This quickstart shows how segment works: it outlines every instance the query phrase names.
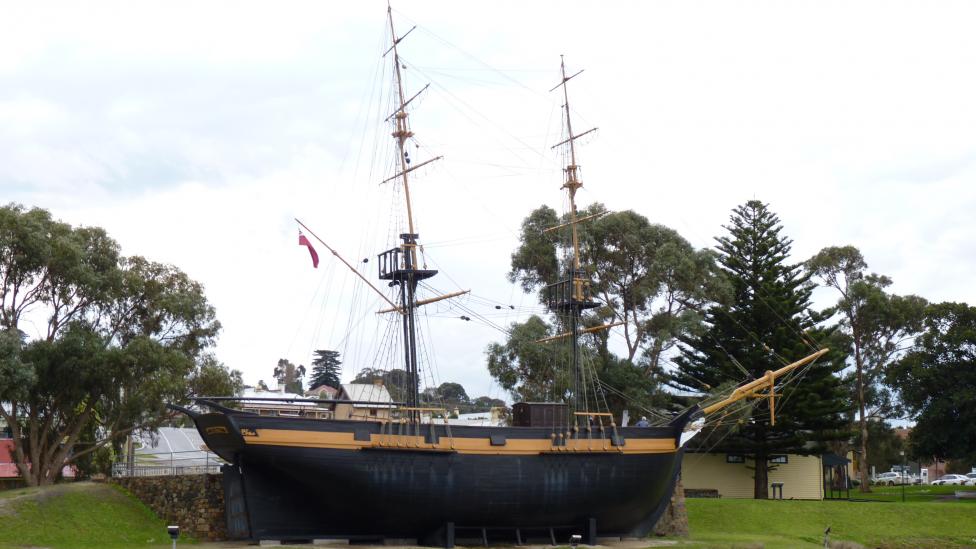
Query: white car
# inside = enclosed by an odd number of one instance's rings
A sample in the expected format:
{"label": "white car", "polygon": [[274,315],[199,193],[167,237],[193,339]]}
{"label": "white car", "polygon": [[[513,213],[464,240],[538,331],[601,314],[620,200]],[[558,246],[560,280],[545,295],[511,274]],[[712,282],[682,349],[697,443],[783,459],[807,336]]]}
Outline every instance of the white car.
{"label": "white car", "polygon": [[947,474],[932,482],[932,485],[967,485],[972,479],[964,475],[956,474]]}
{"label": "white car", "polygon": [[899,485],[905,483],[900,473],[896,472],[887,472],[879,475],[874,479],[874,483],[880,485],[886,485],[890,486]]}

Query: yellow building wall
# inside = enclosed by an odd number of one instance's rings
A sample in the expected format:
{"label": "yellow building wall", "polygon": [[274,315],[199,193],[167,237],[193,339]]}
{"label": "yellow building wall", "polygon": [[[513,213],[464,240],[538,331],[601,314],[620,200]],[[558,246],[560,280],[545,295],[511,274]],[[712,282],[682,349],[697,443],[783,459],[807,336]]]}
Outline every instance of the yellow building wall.
{"label": "yellow building wall", "polygon": [[[689,453],[684,456],[682,464],[682,482],[685,489],[716,489],[722,498],[754,498],[754,468],[755,462],[747,458],[745,463],[736,464],[726,463],[726,454],[701,454]],[[775,469],[769,472],[769,482],[783,482],[783,499],[823,499],[822,478],[822,468],[819,456],[788,455],[788,464],[778,464]],[[773,495],[770,486],[769,497]]]}
{"label": "yellow building wall", "polygon": [[359,406],[359,407],[349,404],[341,403],[337,403],[335,407],[334,418],[345,420],[349,419],[358,420],[381,420],[390,418],[390,410],[388,407],[374,408]]}

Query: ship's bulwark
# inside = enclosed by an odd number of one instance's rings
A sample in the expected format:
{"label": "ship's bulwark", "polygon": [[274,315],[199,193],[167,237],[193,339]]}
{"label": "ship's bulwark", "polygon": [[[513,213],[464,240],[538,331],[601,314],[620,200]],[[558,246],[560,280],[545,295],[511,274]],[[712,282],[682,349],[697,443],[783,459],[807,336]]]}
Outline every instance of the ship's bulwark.
{"label": "ship's bulwark", "polygon": [[[489,528],[509,538],[516,528],[538,537],[549,528],[582,534],[592,518],[600,536],[646,536],[670,500],[681,457],[681,449],[643,453],[568,451],[507,455],[377,448],[352,449],[260,444],[237,433],[260,433],[262,429],[303,432],[354,432],[359,440],[370,438],[361,430],[379,431],[376,424],[277,418],[241,415],[208,414],[196,417],[199,430],[214,450],[235,462],[240,475],[228,475],[228,480],[242,483],[250,539],[304,539],[322,537],[370,538],[374,537],[426,539],[450,522],[457,528]],[[504,436],[510,441],[546,438],[544,430],[519,428],[455,428],[454,439]],[[680,430],[680,426],[646,429],[622,428],[623,448],[656,439],[674,441]]]}

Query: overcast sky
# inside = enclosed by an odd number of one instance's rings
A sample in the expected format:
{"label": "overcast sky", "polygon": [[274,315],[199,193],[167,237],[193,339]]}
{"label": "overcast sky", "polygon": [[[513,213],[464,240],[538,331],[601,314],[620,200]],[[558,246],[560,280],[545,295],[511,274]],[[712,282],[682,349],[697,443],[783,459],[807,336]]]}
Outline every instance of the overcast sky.
{"label": "overcast sky", "polygon": [[[976,304],[973,276],[976,259],[976,32],[976,4],[969,2],[774,2],[395,2],[394,15],[400,34],[418,26],[401,44],[408,96],[431,83],[413,106],[414,161],[440,155],[445,159],[422,169],[414,185],[418,228],[440,291],[471,288],[477,297],[461,302],[504,327],[536,304],[504,279],[522,217],[543,203],[560,208],[560,157],[549,148],[560,140],[559,96],[548,91],[558,82],[559,56],[564,53],[569,71],[585,70],[570,87],[576,131],[597,127],[579,151],[583,174],[582,204],[600,200],[613,210],[631,209],[675,229],[698,247],[709,247],[735,206],[755,197],[769,204],[782,220],[799,262],[827,245],[855,245],[874,270],[894,278],[894,292]],[[204,285],[224,327],[216,352],[227,365],[244,371],[246,381],[268,380],[279,357],[308,365],[314,348],[342,349],[347,379],[377,358],[382,327],[373,313],[358,316],[349,309],[380,308],[320,246],[323,264],[315,271],[297,240],[296,216],[356,264],[394,244],[386,227],[393,189],[379,183],[391,173],[372,160],[374,151],[389,146],[382,91],[388,80],[385,4],[380,2],[168,2],[0,3],[0,201],[43,207],[70,224],[103,226],[129,254],[175,264]],[[483,350],[504,335],[490,325],[460,320],[461,309],[438,304],[423,321],[431,336],[424,348],[434,360],[427,374],[437,381],[461,381],[472,395],[504,396],[485,373]],[[362,267],[372,277],[375,261]]]}

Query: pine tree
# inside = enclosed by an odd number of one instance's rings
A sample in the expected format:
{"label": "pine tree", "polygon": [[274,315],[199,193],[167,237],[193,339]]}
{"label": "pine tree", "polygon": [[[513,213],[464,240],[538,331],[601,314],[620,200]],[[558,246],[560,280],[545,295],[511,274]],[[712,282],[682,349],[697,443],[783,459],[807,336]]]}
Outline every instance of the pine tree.
{"label": "pine tree", "polygon": [[[812,353],[812,346],[830,336],[833,330],[818,328],[809,308],[812,286],[801,266],[788,264],[792,241],[783,235],[779,219],[761,202],[753,200],[733,210],[727,236],[717,238],[720,263],[733,289],[729,303],[712,306],[706,313],[706,328],[701,334],[682,338],[681,355],[675,360],[679,367],[672,380],[672,385],[684,391],[712,392],[729,385],[751,380]],[[839,378],[835,374],[843,369],[844,349],[835,349],[832,353],[804,371],[802,377],[777,387],[776,422],[771,425],[767,399],[753,401],[731,428],[724,422],[698,437],[700,448],[742,455],[755,461],[755,498],[768,498],[769,456],[784,454],[812,454],[824,451],[824,443],[843,436],[844,421],[841,414],[846,408]]]}
{"label": "pine tree", "polygon": [[341,364],[338,351],[326,350],[315,350],[315,357],[312,362],[312,372],[310,382],[310,388],[315,388],[322,385],[326,385],[335,388],[339,388],[340,384]]}

